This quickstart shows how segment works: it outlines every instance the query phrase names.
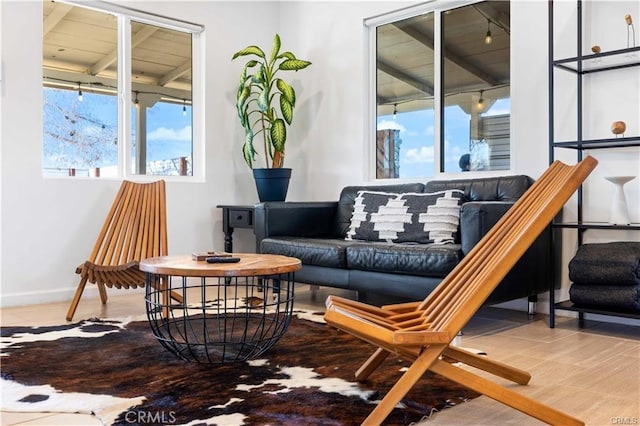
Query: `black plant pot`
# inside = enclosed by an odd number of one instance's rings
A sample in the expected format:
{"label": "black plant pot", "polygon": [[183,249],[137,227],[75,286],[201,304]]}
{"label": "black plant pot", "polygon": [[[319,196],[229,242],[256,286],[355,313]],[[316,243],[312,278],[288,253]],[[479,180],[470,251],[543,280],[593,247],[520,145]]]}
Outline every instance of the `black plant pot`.
{"label": "black plant pot", "polygon": [[288,168],[261,168],[253,169],[253,173],[260,202],[275,201],[285,201],[292,169]]}

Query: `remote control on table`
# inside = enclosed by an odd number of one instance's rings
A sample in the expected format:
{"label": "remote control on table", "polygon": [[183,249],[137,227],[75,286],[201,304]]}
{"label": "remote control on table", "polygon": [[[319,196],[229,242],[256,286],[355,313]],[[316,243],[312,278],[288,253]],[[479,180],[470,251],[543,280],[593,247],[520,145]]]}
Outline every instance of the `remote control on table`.
{"label": "remote control on table", "polygon": [[236,263],[242,260],[238,257],[234,257],[224,256],[226,257],[218,256],[214,256],[206,258],[206,262],[209,263]]}

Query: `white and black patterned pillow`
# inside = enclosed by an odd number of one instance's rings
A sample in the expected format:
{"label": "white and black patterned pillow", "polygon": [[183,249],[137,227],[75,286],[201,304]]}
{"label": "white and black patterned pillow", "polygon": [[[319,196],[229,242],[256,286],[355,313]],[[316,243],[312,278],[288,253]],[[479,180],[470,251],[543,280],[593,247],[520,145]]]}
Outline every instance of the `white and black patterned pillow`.
{"label": "white and black patterned pillow", "polygon": [[[391,214],[382,216],[379,212],[389,212],[392,207],[388,206],[390,202],[396,199],[400,194],[383,192],[367,191],[358,191],[355,200],[354,207],[349,228],[346,235],[346,240],[365,240],[369,241],[390,240],[396,237],[395,231],[384,229],[388,227],[385,222],[389,223],[389,227],[400,221]],[[372,219],[372,214],[376,214],[376,218],[375,223]],[[402,231],[403,227],[395,230]],[[373,229],[377,222],[377,228]]]}
{"label": "white and black patterned pillow", "polygon": [[399,194],[369,191],[359,191],[355,201],[351,223],[345,239],[373,241],[431,243],[455,243],[459,220],[460,201],[464,195],[464,191],[453,189],[432,193],[411,193]]}
{"label": "white and black patterned pillow", "polygon": [[464,191],[455,189],[431,193],[417,193],[401,194],[399,198],[403,200],[411,216],[411,223],[405,225],[405,231],[393,242],[443,243],[454,243],[457,238],[457,232],[459,224],[460,205],[464,195]]}

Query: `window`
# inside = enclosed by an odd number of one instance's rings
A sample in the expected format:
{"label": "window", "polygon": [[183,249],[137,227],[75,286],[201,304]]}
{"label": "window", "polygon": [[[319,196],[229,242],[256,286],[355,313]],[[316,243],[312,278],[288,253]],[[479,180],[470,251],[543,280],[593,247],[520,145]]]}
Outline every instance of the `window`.
{"label": "window", "polygon": [[168,175],[193,176],[199,173],[203,159],[193,156],[200,151],[202,135],[197,123],[202,115],[196,95],[202,78],[199,69],[199,42],[202,28],[196,25],[145,14],[107,3],[98,3],[106,9],[95,9],[97,3],[43,1],[43,175],[95,176]]}
{"label": "window", "polygon": [[454,2],[437,1],[366,21],[371,43],[371,91],[374,95],[371,110],[376,154],[371,156],[376,178],[429,178],[440,172],[451,172],[493,170],[508,170],[510,166],[510,9],[508,1]]}

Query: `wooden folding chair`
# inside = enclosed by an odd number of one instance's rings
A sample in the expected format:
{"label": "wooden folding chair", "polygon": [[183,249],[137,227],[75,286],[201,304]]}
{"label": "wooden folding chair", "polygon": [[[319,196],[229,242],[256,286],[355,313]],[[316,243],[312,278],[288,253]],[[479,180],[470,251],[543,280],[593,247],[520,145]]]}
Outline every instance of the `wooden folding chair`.
{"label": "wooden folding chair", "polygon": [[[153,183],[136,183],[124,180],[108,214],[88,260],[76,268],[76,273],[80,275],[80,281],[66,317],[68,321],[72,319],[87,282],[97,284],[102,303],[106,305],[107,299],[106,287],[127,288],[145,287],[145,274],[138,269],[139,261],[146,258],[167,255],[167,239],[165,182],[161,180]],[[171,292],[172,299],[181,299],[180,295]]]}
{"label": "wooden folding chair", "polygon": [[554,162],[548,169],[510,209],[424,301],[419,302],[377,307],[330,295],[326,302],[327,310],[324,318],[328,324],[351,334],[378,347],[356,373],[357,380],[364,380],[393,352],[411,361],[411,365],[362,424],[380,424],[427,370],[434,372],[545,422],[556,425],[584,425],[582,421],[561,412],[441,359],[444,356],[519,384],[527,384],[531,376],[526,372],[469,352],[451,345],[452,341],[536,238],[549,223],[598,163],[594,158],[588,157],[573,167],[558,161]]}

